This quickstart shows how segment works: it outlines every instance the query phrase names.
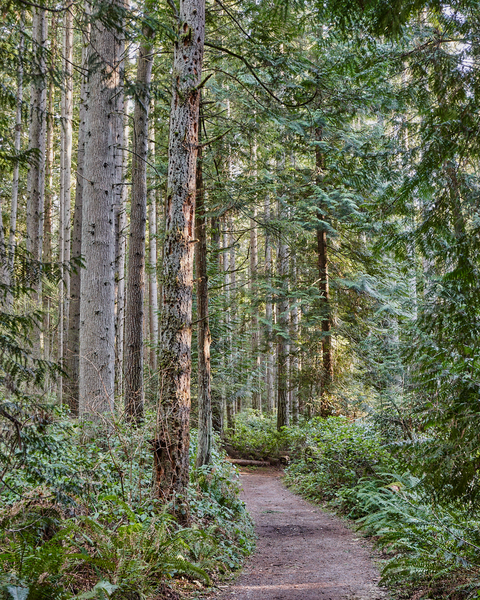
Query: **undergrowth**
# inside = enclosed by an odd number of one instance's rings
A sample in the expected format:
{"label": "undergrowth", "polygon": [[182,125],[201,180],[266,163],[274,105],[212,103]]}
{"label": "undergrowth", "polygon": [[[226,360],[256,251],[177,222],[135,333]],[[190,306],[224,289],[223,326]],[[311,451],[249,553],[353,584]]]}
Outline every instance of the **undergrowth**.
{"label": "undergrowth", "polygon": [[34,423],[23,430],[21,444],[17,445],[17,468],[6,470],[0,483],[2,506],[0,513],[0,596],[2,600],[84,599],[141,600],[175,598],[181,587],[198,587],[208,586],[239,567],[253,548],[253,531],[249,516],[238,496],[238,477],[216,442],[212,465],[197,470],[192,468],[197,436],[192,432],[191,477],[188,493],[192,521],[189,527],[180,527],[167,507],[151,495],[153,466],[149,441],[152,437],[151,425],[145,425],[135,430],[119,424],[107,431],[91,429],[87,432],[58,413],[47,423]]}
{"label": "undergrowth", "polygon": [[426,484],[423,474],[412,475],[406,453],[400,453],[397,446],[384,438],[372,424],[364,421],[351,421],[344,417],[315,418],[297,427],[288,427],[277,433],[273,419],[251,413],[237,417],[235,432],[231,432],[228,441],[239,453],[266,458],[271,450],[276,457],[280,452],[288,452],[292,460],[285,473],[285,482],[292,489],[312,501],[325,502],[355,521],[364,532],[372,537],[382,552],[382,584],[388,585],[398,598],[459,599],[480,598],[480,519],[474,507],[458,500],[441,498]]}

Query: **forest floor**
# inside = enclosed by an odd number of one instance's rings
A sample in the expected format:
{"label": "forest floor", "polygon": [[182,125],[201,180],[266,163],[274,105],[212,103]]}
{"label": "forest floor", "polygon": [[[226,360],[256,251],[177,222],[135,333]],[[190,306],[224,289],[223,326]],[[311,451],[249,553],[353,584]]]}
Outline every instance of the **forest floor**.
{"label": "forest floor", "polygon": [[380,576],[374,564],[371,544],[349,528],[342,519],[327,513],[292,493],[283,486],[281,480],[282,472],[276,469],[260,468],[254,470],[244,468],[241,472],[242,496],[255,523],[255,530],[258,538],[256,551],[234,583],[214,596],[215,600],[385,600],[389,597],[386,591],[378,586]]}

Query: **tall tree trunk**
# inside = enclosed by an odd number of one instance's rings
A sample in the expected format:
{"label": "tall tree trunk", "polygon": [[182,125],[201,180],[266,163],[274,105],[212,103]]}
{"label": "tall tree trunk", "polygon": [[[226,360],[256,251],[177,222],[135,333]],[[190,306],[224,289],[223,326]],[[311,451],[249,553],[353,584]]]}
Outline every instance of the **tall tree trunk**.
{"label": "tall tree trunk", "polygon": [[[323,363],[322,384],[321,391],[322,395],[321,412],[322,416],[326,416],[331,412],[326,402],[326,396],[331,386],[333,379],[333,368],[331,334],[331,315],[329,285],[328,256],[328,249],[327,232],[324,226],[319,223],[317,230],[317,247],[320,296],[322,324],[322,349]],[[317,185],[321,185],[322,174],[325,167],[324,155],[321,151],[320,147],[317,143],[316,150],[316,175]],[[320,205],[318,211],[318,218],[322,221],[326,221],[325,207]],[[323,135],[323,131],[321,127],[317,127],[315,130],[316,141],[322,141]]]}
{"label": "tall tree trunk", "polygon": [[87,143],[84,168],[85,185],[83,191],[82,238],[82,253],[86,267],[82,274],[80,304],[80,357],[79,380],[79,411],[81,416],[96,419],[101,415],[112,416],[114,409],[115,334],[115,287],[114,274],[115,252],[115,211],[118,183],[116,176],[116,149],[118,141],[118,104],[121,100],[121,61],[119,57],[120,40],[116,36],[116,30],[109,29],[100,18],[94,18],[91,30],[89,52],[90,63],[96,66],[89,75],[86,128]]}
{"label": "tall tree trunk", "polygon": [[207,234],[206,230],[207,220],[206,216],[202,166],[202,152],[200,147],[198,153],[196,178],[197,194],[196,217],[195,236],[196,240],[195,257],[197,292],[197,318],[198,370],[198,438],[196,462],[196,466],[199,467],[211,463],[212,437],[211,372],[210,367],[210,345],[211,341],[209,325],[208,295],[207,256]]}
{"label": "tall tree trunk", "polygon": [[[27,249],[33,259],[39,262],[42,260],[45,189],[46,132],[47,101],[46,68],[47,22],[46,11],[36,7],[33,12],[32,27],[32,38],[35,56],[34,75],[31,88],[29,140],[29,150],[36,152],[36,156],[29,169],[27,183],[28,187],[27,210]],[[35,285],[39,300],[41,293],[41,279],[37,270],[37,278]]]}
{"label": "tall tree trunk", "polygon": [[[52,253],[52,212],[53,198],[55,194],[53,179],[55,154],[54,149],[55,117],[55,89],[54,80],[49,81],[47,95],[46,132],[45,165],[45,192],[43,225],[42,258],[45,263],[51,263],[53,258]],[[42,298],[44,342],[44,359],[50,360],[51,333],[50,335],[50,306],[51,298],[49,294],[43,293]],[[52,42],[50,60],[50,68],[53,72],[56,67],[57,55],[57,25],[56,14],[52,14],[50,31]]]}
{"label": "tall tree trunk", "polygon": [[[291,374],[290,378],[291,398],[291,403],[292,421],[293,425],[298,425],[299,421],[299,388],[298,381],[300,366],[299,348],[298,346],[300,315],[298,301],[295,299],[291,311],[291,337],[290,362]],[[292,253],[291,259],[292,275],[292,285],[296,287],[297,283],[297,259],[295,253]]]}
{"label": "tall tree trunk", "polygon": [[149,28],[144,31],[145,42],[140,46],[137,65],[136,94],[134,113],[131,210],[127,289],[126,319],[125,325],[125,411],[128,420],[139,423],[142,419],[144,411],[143,362],[144,291],[145,285],[145,248],[147,209],[147,177],[148,129],[150,98],[150,88],[153,58],[153,49],[149,40],[153,35],[153,30]]}
{"label": "tall tree trunk", "polygon": [[[224,432],[224,423],[226,404],[225,398],[226,394],[226,386],[223,379],[220,375],[217,379],[221,381],[220,390],[218,387],[212,391],[212,428],[222,436]],[[216,271],[220,276],[223,276],[223,254],[221,251],[221,236],[220,231],[221,229],[220,218],[216,216],[211,218],[211,248],[213,256],[217,258]],[[221,364],[221,373],[224,373],[224,354],[222,348],[223,340],[220,339],[218,344],[221,356],[220,358]],[[222,329],[221,321],[218,330]],[[220,315],[219,319],[222,319],[222,315]]]}
{"label": "tall tree trunk", "polygon": [[[10,223],[8,253],[8,265],[5,282],[9,285],[13,282],[16,241],[16,234],[17,220],[20,165],[17,160],[14,166],[13,175],[10,214]],[[19,28],[19,55],[20,59],[17,76],[16,112],[14,146],[17,157],[21,150],[22,128],[23,83],[23,58],[25,42],[24,30],[25,18],[25,14],[22,10]],[[7,305],[11,308],[13,301],[12,295],[7,289]]]}
{"label": "tall tree trunk", "polygon": [[[272,345],[273,323],[273,310],[272,293],[268,291],[266,297],[265,313],[267,325],[265,334],[266,340],[266,379],[267,411],[273,413],[275,406],[274,373],[274,354]],[[271,237],[268,228],[270,221],[270,198],[267,193],[265,200],[265,220],[267,227],[265,234],[265,276],[268,287],[271,288],[272,270],[272,252]]]}
{"label": "tall tree trunk", "polygon": [[125,331],[126,289],[126,263],[128,222],[127,215],[127,208],[129,188],[126,184],[129,159],[129,117],[127,113],[124,118],[123,149],[123,166],[121,174],[121,196],[116,196],[121,205],[116,205],[115,235],[116,253],[115,264],[116,276],[116,306],[115,329],[115,354],[116,358],[115,375],[115,397],[123,399],[124,395],[124,365]]}
{"label": "tall tree trunk", "polygon": [[251,335],[251,339],[252,343],[251,348],[254,367],[254,375],[252,397],[252,408],[261,411],[262,407],[260,379],[261,359],[259,348],[259,331],[258,306],[256,303],[256,297],[258,293],[257,281],[258,269],[258,237],[256,219],[256,206],[253,209],[253,217],[250,221],[250,289],[252,306]]}
{"label": "tall tree trunk", "polygon": [[223,252],[221,253],[222,259],[222,266],[224,278],[224,334],[222,342],[222,365],[223,379],[222,390],[223,402],[226,408],[227,428],[234,429],[234,411],[233,402],[228,393],[231,388],[230,383],[231,337],[231,318],[230,309],[231,287],[230,281],[229,248],[229,238],[227,217],[223,217],[223,231],[222,240]]}
{"label": "tall tree trunk", "polygon": [[79,263],[82,252],[82,227],[83,193],[85,185],[85,178],[84,173],[85,161],[86,130],[88,79],[87,75],[88,61],[88,44],[91,26],[87,26],[82,51],[82,66],[84,74],[82,79],[80,95],[76,185],[75,201],[71,239],[71,258],[75,263],[75,267],[70,277],[70,296],[68,318],[68,325],[65,356],[65,368],[67,375],[63,380],[63,389],[64,399],[68,405],[73,416],[77,416],[79,411],[79,386],[80,322],[80,298],[82,270]]}
{"label": "tall tree trunk", "polygon": [[[62,274],[60,285],[60,312],[58,357],[63,364],[66,350],[66,338],[68,334],[67,317],[68,313],[70,290],[70,275],[69,268],[64,268],[63,264],[69,264],[71,253],[71,183],[73,112],[73,8],[69,7],[64,13],[63,64],[63,84],[61,108],[62,123],[61,136],[60,208],[60,220],[59,245]],[[63,386],[62,378],[59,380],[59,401],[62,402]]]}
{"label": "tall tree trunk", "polygon": [[[116,99],[115,130],[114,138],[115,172],[116,190],[114,208],[115,248],[115,305],[116,309],[115,318],[115,397],[123,399],[124,393],[125,314],[126,304],[126,284],[125,267],[127,247],[127,215],[128,187],[126,183],[128,166],[129,152],[128,148],[129,140],[129,117],[125,110],[124,85],[125,59],[125,36],[123,31],[117,31],[116,63],[119,71],[119,85]],[[116,0],[119,7],[127,9],[129,5],[129,0]]]}
{"label": "tall tree trunk", "polygon": [[200,88],[203,56],[205,18],[205,0],[180,0],[178,36],[174,46],[173,85],[169,140],[168,184],[166,201],[167,215],[164,248],[163,283],[162,287],[163,301],[160,334],[160,357],[159,361],[161,397],[158,408],[157,428],[154,444],[155,478],[157,493],[161,498],[168,499],[185,492],[189,475],[189,435],[191,356],[191,323],[193,270],[195,195]]}
{"label": "tall tree trunk", "polygon": [[[148,195],[149,199],[148,214],[149,237],[149,313],[151,342],[150,355],[150,367],[152,374],[157,374],[158,333],[158,309],[159,311],[158,298],[157,265],[157,221],[156,217],[157,205],[157,194],[153,184]],[[155,153],[155,144],[154,140],[155,132],[153,127],[150,134],[151,135],[149,150],[150,157],[154,157]]]}
{"label": "tall tree trunk", "polygon": [[[289,319],[288,284],[287,278],[288,276],[288,248],[285,240],[284,235],[280,234],[278,245],[277,260],[278,269],[277,274],[279,281],[278,287],[280,288],[279,296],[277,302],[277,308],[279,316],[279,334],[277,337],[277,387],[278,391],[277,412],[277,429],[289,425],[288,386],[288,353]],[[285,219],[285,213],[279,201],[279,219]]]}
{"label": "tall tree trunk", "polygon": [[230,318],[229,341],[230,356],[229,379],[229,385],[233,415],[239,413],[242,408],[242,398],[238,394],[236,388],[237,379],[236,374],[238,355],[237,349],[235,346],[234,330],[237,326],[237,316],[236,305],[237,301],[236,294],[237,285],[236,276],[236,243],[234,229],[234,220],[232,215],[228,216],[228,235],[229,257],[229,275],[230,285],[229,298],[230,302],[229,307]]}

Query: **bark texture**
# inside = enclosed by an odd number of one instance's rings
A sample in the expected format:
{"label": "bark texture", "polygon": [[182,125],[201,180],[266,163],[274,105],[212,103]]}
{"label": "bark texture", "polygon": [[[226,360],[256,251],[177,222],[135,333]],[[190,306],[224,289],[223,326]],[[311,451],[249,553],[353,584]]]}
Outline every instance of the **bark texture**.
{"label": "bark texture", "polygon": [[208,298],[207,255],[207,243],[205,205],[202,165],[202,154],[200,149],[198,153],[196,181],[197,185],[197,197],[195,234],[196,242],[195,257],[197,292],[197,318],[198,370],[198,438],[196,462],[197,467],[211,463],[212,437],[212,413],[211,390],[210,347],[211,339],[209,325]]}
{"label": "bark texture", "polygon": [[168,177],[166,201],[166,215],[162,293],[162,311],[160,331],[160,399],[158,410],[157,430],[154,443],[155,480],[158,497],[170,499],[178,494],[183,495],[188,484],[189,468],[189,435],[191,356],[191,326],[193,266],[197,144],[198,138],[200,88],[203,57],[205,18],[205,0],[182,0],[180,4],[178,36],[174,46],[173,81],[173,92],[170,121]]}
{"label": "bark texture", "polygon": [[118,139],[118,105],[121,87],[119,52],[119,41],[115,32],[110,29],[99,19],[95,19],[92,25],[89,50],[89,62],[91,69],[88,86],[86,129],[87,144],[85,153],[82,226],[82,253],[85,264],[81,282],[80,315],[79,411],[81,416],[96,419],[103,415],[108,418],[114,412],[115,322],[114,272],[115,254],[115,207],[117,191],[116,166],[116,146]]}
{"label": "bark texture", "polygon": [[[130,227],[125,334],[125,411],[128,420],[139,423],[143,418],[144,406],[143,372],[144,370],[143,357],[144,293],[145,289],[145,249],[147,210],[147,172],[149,108],[150,104],[150,91],[153,57],[151,43],[145,42],[140,46],[137,65],[136,92],[134,115],[132,173],[132,186]],[[152,37],[153,32],[150,28],[144,33],[147,40]]]}

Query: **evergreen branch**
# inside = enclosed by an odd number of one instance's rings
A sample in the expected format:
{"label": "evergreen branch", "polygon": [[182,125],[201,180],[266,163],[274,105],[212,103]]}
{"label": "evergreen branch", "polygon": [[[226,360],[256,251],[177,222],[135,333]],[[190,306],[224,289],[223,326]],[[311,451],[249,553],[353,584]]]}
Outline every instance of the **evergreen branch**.
{"label": "evergreen branch", "polygon": [[241,55],[221,46],[207,42],[205,42],[205,46],[218,50],[238,59],[243,62],[255,79],[266,92],[278,103],[288,108],[299,108],[310,104],[316,97],[319,91],[316,89],[312,97],[303,103],[293,104],[287,103],[282,100],[267,87],[257,75],[255,72],[255,68]]}

